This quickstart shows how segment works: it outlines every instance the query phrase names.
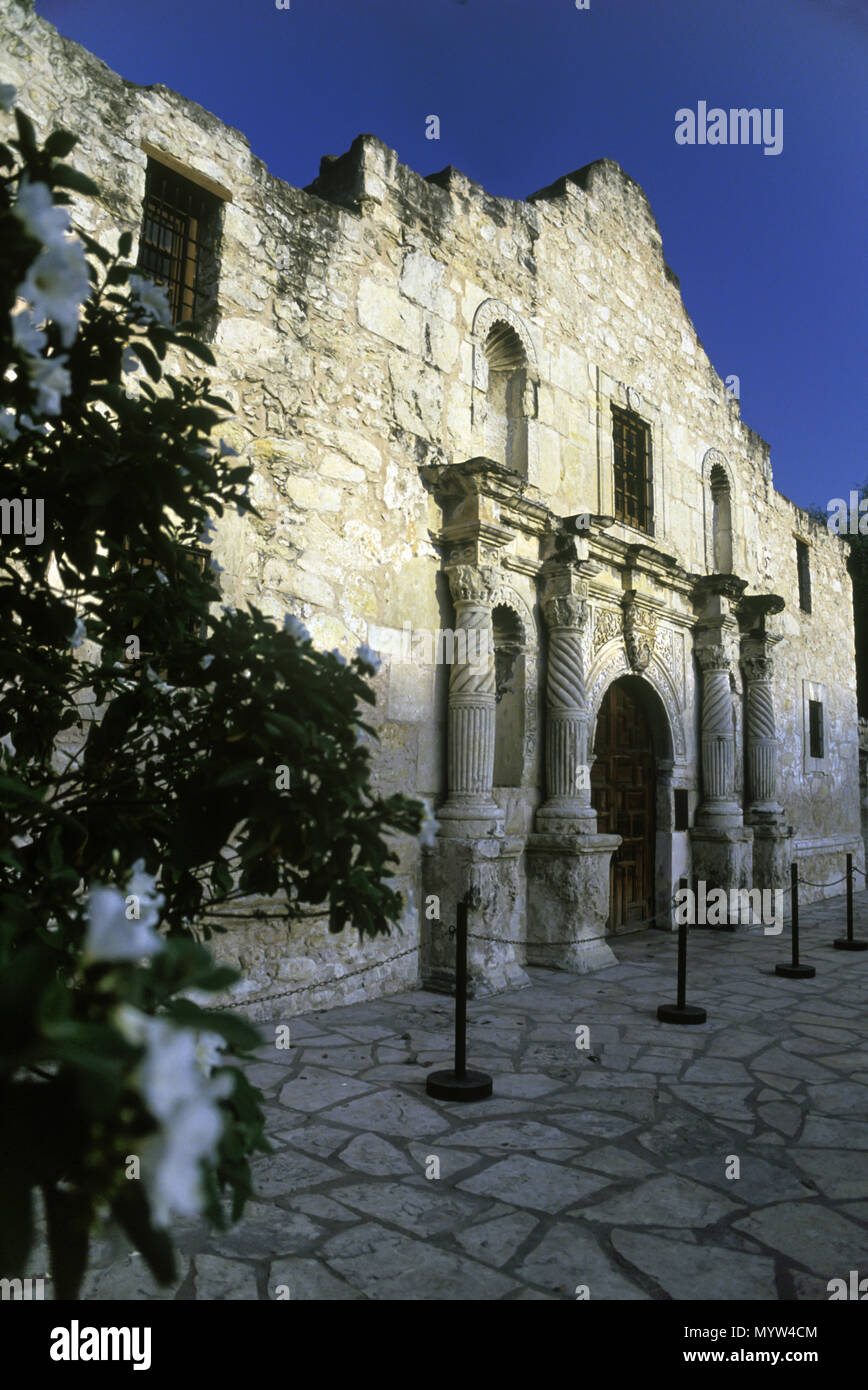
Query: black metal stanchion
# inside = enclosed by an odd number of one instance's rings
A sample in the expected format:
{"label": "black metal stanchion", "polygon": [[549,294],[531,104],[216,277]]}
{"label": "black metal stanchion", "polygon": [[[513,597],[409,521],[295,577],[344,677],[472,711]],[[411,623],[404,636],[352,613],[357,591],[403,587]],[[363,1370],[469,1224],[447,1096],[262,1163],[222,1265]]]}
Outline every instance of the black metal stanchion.
{"label": "black metal stanchion", "polygon": [[426,1091],[430,1096],[444,1100],[467,1101],[479,1100],[491,1096],[493,1087],[492,1079],[488,1074],[467,1069],[466,1064],[467,936],[468,900],[467,896],[457,904],[456,959],[455,1065],[453,1070],[442,1070],[430,1074],[426,1081]]}
{"label": "black metal stanchion", "polygon": [[791,963],[781,963],[775,966],[775,973],[781,976],[789,978],[809,978],[815,976],[817,970],[812,966],[799,963],[799,916],[798,893],[798,866],[794,861],[791,865],[791,902],[792,914],[791,921],[792,959]]}
{"label": "black metal stanchion", "polygon": [[853,873],[852,854],[848,853],[846,857],[846,915],[847,933],[846,937],[834,939],[833,945],[836,949],[852,951],[861,951],[868,950],[868,941],[855,939],[853,933]]}
{"label": "black metal stanchion", "polygon": [[[658,1020],[668,1023],[684,1025],[693,1025],[705,1023],[708,1016],[703,1008],[686,1004],[686,987],[687,921],[681,921],[678,928],[677,985],[677,1001],[675,1005],[660,1005],[657,1010]],[[686,880],[682,879],[681,886],[686,888]]]}

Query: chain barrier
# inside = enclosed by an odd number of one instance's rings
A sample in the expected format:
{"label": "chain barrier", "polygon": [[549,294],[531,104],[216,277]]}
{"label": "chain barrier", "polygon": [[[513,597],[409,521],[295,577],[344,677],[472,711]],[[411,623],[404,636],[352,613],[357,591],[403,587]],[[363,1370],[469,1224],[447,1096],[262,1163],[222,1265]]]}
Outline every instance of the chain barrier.
{"label": "chain barrier", "polygon": [[373,962],[354,971],[326,980],[312,981],[292,989],[274,993],[265,993],[222,1005],[213,1006],[215,1012],[244,1007],[254,1003],[280,999],[315,989],[326,988],[382,967],[418,951],[418,947],[414,946],[381,960]]}
{"label": "chain barrier", "polygon": [[[274,993],[263,993],[226,1004],[213,1006],[215,1012],[246,1007],[252,1004],[291,997],[297,994],[328,987],[370,972],[417,952],[419,946],[413,946],[379,961],[373,962],[354,971],[328,979],[312,981],[291,989]],[[666,906],[650,917],[625,925],[631,930],[638,930],[667,918],[674,908],[683,905],[676,902],[677,895],[673,895]],[[256,910],[242,914],[231,912],[222,913],[215,911],[206,915],[236,919],[241,915],[267,921],[285,920],[287,913]],[[503,945],[507,944],[526,947],[530,944],[526,938],[509,938],[468,931],[467,939]],[[846,881],[846,873],[841,878],[823,883],[798,878],[799,885],[827,888]],[[538,947],[563,947],[576,945],[576,938],[531,943]],[[324,916],[324,911],[315,909],[302,909],[297,916]],[[458,928],[453,924],[445,928],[448,938],[454,939]],[[792,885],[775,890],[786,894],[792,892]],[[854,871],[868,877],[866,870],[853,866]]]}

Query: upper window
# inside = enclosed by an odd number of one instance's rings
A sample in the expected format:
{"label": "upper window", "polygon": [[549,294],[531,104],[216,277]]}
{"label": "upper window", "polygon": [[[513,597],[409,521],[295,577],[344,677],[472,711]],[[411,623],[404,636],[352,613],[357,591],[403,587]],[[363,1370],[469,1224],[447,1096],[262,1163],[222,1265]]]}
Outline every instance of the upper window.
{"label": "upper window", "polygon": [[823,705],[819,700],[810,699],[808,703],[809,713],[809,756],[818,759],[824,758],[824,732]]}
{"label": "upper window", "polygon": [[149,158],[148,162],[143,222],[139,251],[139,267],[156,282],[166,287],[174,323],[201,318],[216,300],[217,251],[220,199],[172,170]]}
{"label": "upper window", "polygon": [[648,533],[652,532],[653,508],[651,470],[651,442],[649,426],[635,413],[613,405],[614,483],[614,509],[616,518]]}
{"label": "upper window", "polygon": [[799,598],[799,605],[801,610],[807,613],[812,613],[811,602],[810,547],[804,542],[797,539],[796,546]]}

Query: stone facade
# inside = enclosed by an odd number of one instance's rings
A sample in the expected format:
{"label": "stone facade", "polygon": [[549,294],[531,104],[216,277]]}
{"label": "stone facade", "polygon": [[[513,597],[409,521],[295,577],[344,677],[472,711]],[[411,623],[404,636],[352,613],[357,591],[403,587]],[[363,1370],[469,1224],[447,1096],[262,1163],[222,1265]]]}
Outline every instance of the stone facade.
{"label": "stone facade", "polygon": [[[842,544],[774,489],[768,445],[747,425],[711,364],[686,312],[646,195],[613,161],[601,159],[521,201],[492,197],[452,167],[423,179],[373,136],[362,135],[303,191],[273,178],[239,133],[166,88],[133,86],[37,17],[27,0],[0,0],[5,71],[42,136],[60,123],[81,137],[74,159],[103,189],[100,204],[76,204],[78,224],[111,246],[125,229],[139,237],[148,159],[175,169],[220,199],[209,335],[218,361],[214,386],[237,410],[224,436],[257,467],[251,493],[262,519],[222,518],[214,544],[227,604],[251,599],[279,621],[290,610],[305,621],[318,645],[350,650],[364,640],[385,657],[377,678],[378,786],[430,797],[441,826],[432,851],[403,839],[396,880],[406,899],[401,936],[361,946],[350,933],[331,938],[320,916],[295,926],[289,942],[279,904],[252,904],[222,949],[245,970],[250,1011],[290,1013],[425,983],[449,985],[455,900],[472,889],[470,979],[477,993],[522,983],[527,962],[585,971],[611,961],[610,866],[621,839],[598,829],[589,779],[598,716],[611,683],[622,680],[645,707],[654,743],[653,911],[662,925],[681,877],[734,886],[782,886],[793,855],[815,885],[838,879],[848,850],[863,868],[851,588]],[[613,406],[648,431],[651,519],[641,529],[620,519],[614,479]],[[809,547],[813,611],[799,608],[795,539]],[[810,756],[808,701],[823,704],[824,756]],[[407,642],[408,632],[454,638],[457,659],[444,664],[436,641]],[[674,811],[678,790],[688,797],[684,829]],[[424,913],[430,899],[440,899],[440,921]]]}

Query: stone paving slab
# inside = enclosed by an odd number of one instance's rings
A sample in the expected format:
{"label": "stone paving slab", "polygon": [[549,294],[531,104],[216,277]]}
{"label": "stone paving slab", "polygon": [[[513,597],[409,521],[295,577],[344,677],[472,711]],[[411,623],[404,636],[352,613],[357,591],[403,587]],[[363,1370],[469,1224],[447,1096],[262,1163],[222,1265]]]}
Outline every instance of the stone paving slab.
{"label": "stone paving slab", "polygon": [[[675,998],[675,937],[658,931],[619,937],[614,947],[619,963],[589,976],[529,968],[530,988],[468,1004],[470,1064],[493,1074],[494,1096],[472,1105],[434,1101],[425,1092],[426,1073],[451,1061],[453,1002],[421,991],[290,1019],[291,1048],[282,1052],[270,1042],[281,1019],[260,1027],[264,1041],[247,1070],[265,1091],[268,1133],[275,1152],[254,1162],[256,1197],[237,1226],[219,1234],[190,1222],[179,1228],[179,1280],[173,1288],[158,1289],[140,1258],[115,1237],[97,1240],[84,1298],[241,1300],[570,1299],[585,1285],[591,1299],[824,1300],[829,1279],[868,1274],[868,956],[833,951],[830,940],[843,933],[843,898],[801,909],[802,958],[817,966],[814,980],[789,981],[774,975],[774,964],[787,958],[787,940],[753,932],[694,931],[690,937],[688,999],[708,1009],[708,1024],[684,1030],[657,1022],[656,1006]],[[857,934],[866,935],[868,894],[856,894]],[[577,1026],[590,1029],[588,1049],[576,1048]]]}

